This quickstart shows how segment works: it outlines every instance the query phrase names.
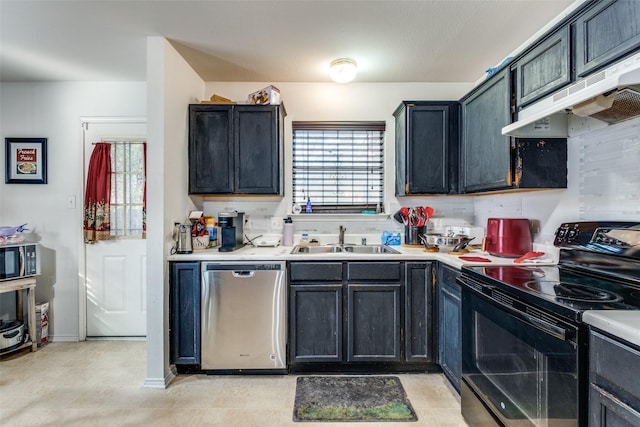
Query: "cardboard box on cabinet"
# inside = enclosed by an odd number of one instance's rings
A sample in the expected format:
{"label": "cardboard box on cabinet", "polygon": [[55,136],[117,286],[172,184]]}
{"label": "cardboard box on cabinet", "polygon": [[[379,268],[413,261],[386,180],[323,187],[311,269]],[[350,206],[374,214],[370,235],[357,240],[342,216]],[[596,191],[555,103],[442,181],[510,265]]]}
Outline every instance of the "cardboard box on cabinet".
{"label": "cardboard box on cabinet", "polygon": [[280,93],[279,89],[271,85],[260,90],[252,93],[248,95],[247,104],[271,105],[276,105],[280,104]]}

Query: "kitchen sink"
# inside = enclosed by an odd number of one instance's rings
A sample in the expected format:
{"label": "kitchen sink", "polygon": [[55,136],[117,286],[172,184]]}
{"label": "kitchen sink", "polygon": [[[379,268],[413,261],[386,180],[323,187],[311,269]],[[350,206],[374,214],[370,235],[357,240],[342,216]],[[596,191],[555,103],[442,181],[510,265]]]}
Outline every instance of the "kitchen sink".
{"label": "kitchen sink", "polygon": [[338,253],[342,252],[342,247],[338,246],[295,246],[291,253],[294,254],[311,254],[332,253]]}
{"label": "kitchen sink", "polygon": [[323,245],[321,246],[295,246],[291,252],[293,254],[307,254],[340,253],[347,252],[345,253],[364,254],[398,254],[399,252],[385,245],[346,245],[342,246],[336,245]]}
{"label": "kitchen sink", "polygon": [[360,246],[356,245],[353,246],[349,245],[343,247],[344,252],[348,252],[362,254],[381,254],[385,253],[392,254],[398,254],[399,252],[387,246],[383,245],[364,245]]}

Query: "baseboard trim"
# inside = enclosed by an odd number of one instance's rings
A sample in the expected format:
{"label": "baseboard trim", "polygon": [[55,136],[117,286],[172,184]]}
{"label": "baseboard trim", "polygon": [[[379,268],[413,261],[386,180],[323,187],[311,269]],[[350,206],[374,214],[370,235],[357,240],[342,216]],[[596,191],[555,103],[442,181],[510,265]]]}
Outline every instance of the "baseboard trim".
{"label": "baseboard trim", "polygon": [[143,386],[144,388],[161,389],[166,389],[169,385],[176,377],[176,375],[173,369],[170,369],[166,376],[163,378],[146,378]]}

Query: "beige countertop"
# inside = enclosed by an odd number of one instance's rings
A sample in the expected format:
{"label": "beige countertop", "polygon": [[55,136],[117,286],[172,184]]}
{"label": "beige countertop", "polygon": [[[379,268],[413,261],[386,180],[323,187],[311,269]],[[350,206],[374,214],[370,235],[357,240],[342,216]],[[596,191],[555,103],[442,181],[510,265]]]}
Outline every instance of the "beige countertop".
{"label": "beige countertop", "polygon": [[640,346],[640,310],[590,310],[584,312],[582,320],[591,326],[604,332],[624,340],[636,346]]}
{"label": "beige countertop", "polygon": [[487,258],[491,262],[477,262],[462,260],[458,255],[450,255],[442,249],[438,252],[426,252],[421,248],[398,246],[390,246],[400,253],[397,254],[357,254],[345,252],[335,253],[307,254],[291,254],[293,246],[261,247],[254,247],[249,245],[231,252],[219,252],[216,248],[201,250],[196,250],[191,254],[172,255],[168,257],[168,261],[305,261],[323,261],[340,260],[355,261],[359,260],[402,261],[440,261],[458,269],[464,266],[546,265],[554,265],[557,261],[551,255],[545,263],[535,262],[525,262],[518,264],[514,263],[514,258],[506,258],[493,256],[478,249],[473,249],[465,255]]}

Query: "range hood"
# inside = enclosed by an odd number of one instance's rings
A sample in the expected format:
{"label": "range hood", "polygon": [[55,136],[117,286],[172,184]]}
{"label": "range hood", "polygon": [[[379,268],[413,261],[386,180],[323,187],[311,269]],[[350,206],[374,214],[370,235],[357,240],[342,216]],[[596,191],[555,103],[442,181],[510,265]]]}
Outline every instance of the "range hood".
{"label": "range hood", "polygon": [[536,135],[548,137],[568,137],[568,115],[572,114],[577,116],[594,118],[610,124],[616,123],[640,116],[640,52],[601,71],[588,76],[565,88],[521,110],[518,115],[518,120],[502,129],[502,135],[530,137]]}

